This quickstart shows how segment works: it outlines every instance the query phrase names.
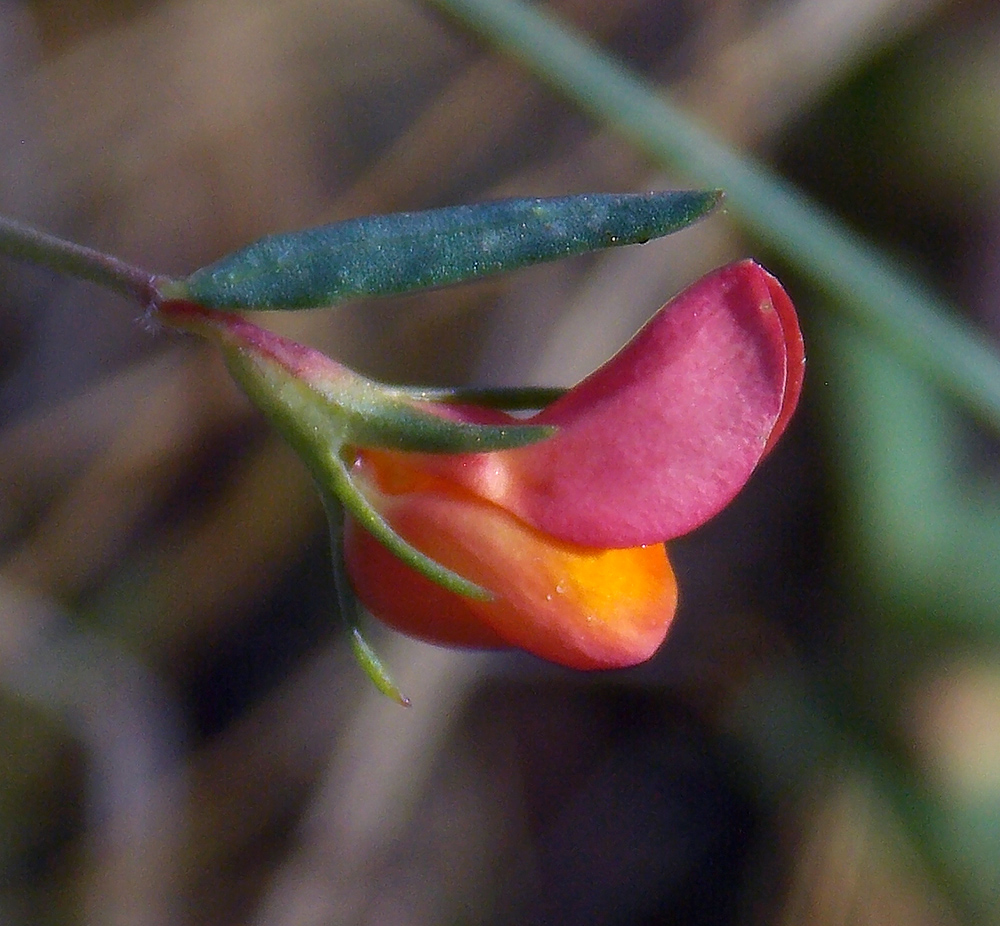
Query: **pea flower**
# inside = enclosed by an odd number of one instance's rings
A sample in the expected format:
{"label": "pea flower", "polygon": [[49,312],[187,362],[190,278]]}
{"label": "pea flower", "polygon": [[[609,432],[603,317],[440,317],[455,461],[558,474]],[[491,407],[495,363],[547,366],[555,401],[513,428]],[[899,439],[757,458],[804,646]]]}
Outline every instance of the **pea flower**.
{"label": "pea flower", "polygon": [[794,308],[778,282],[757,264],[746,260],[713,272],[674,298],[610,361],[539,412],[521,419],[491,405],[463,403],[451,395],[375,384],[309,348],[269,332],[241,317],[181,301],[166,302],[158,313],[167,323],[205,335],[221,347],[233,376],[308,464],[332,515],[338,503],[346,512],[344,563],[356,596],[372,614],[405,633],[443,645],[520,648],[553,662],[580,669],[627,667],[648,659],[663,641],[676,609],[677,587],[663,542],[693,530],[731,501],[784,430],[799,398],[804,368],[803,346]]}
{"label": "pea flower", "polygon": [[[406,633],[443,644],[520,648],[557,663],[580,669],[624,667],[647,660],[662,643],[676,608],[677,588],[663,542],[695,529],[729,503],[782,433],[796,405],[804,371],[803,345],[793,305],[779,283],[758,265],[746,260],[710,274],[665,305],[622,351],[554,403],[522,423],[556,426],[555,436],[520,449],[448,456],[361,450],[353,468],[365,494],[404,538],[439,562],[493,592],[491,600],[455,596],[403,565],[361,528],[348,524],[346,562],[357,593],[373,614]],[[460,420],[514,422],[509,416],[476,408],[455,409]]]}

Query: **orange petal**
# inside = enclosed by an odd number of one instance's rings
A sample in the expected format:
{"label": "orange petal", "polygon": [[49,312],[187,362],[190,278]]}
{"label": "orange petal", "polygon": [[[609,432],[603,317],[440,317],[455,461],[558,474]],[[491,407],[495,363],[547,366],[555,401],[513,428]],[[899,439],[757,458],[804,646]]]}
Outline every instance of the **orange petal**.
{"label": "orange petal", "polygon": [[406,634],[439,643],[463,646],[520,648],[556,663],[579,669],[615,668],[637,664],[649,658],[663,641],[676,608],[677,588],[663,544],[619,550],[594,549],[557,541],[533,529],[503,509],[433,476],[400,466],[396,455],[365,453],[355,473],[372,503],[406,540],[437,561],[495,593],[493,601],[479,601],[454,595],[405,566],[355,523],[348,522],[345,543],[348,570],[360,600],[376,616]]}

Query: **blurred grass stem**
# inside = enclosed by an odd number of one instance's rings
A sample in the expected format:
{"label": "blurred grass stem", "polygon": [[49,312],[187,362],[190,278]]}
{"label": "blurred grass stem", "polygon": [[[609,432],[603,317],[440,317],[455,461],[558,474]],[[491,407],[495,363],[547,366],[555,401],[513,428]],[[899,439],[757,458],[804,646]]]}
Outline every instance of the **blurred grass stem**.
{"label": "blurred grass stem", "polygon": [[913,273],[891,261],[829,213],[770,170],[720,143],[675,105],[660,89],[647,83],[581,35],[520,0],[426,0],[518,62],[607,127],[618,131],[659,164],[680,171],[695,185],[725,189],[727,210],[763,245],[775,250],[828,296],[844,312],[917,369],[1000,430],[1000,359],[974,327],[962,321],[948,303],[911,279]]}

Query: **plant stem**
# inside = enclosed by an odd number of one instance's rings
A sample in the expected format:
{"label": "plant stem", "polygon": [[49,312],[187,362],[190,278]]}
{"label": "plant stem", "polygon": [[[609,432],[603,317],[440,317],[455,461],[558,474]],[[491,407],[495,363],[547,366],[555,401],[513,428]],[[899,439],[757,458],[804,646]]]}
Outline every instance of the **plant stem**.
{"label": "plant stem", "polygon": [[722,145],[671,102],[659,87],[654,87],[602,52],[586,38],[520,0],[426,0],[510,56],[606,126],[616,129],[659,164],[682,171],[694,185],[726,190],[726,208],[758,241],[776,250],[828,296],[838,308],[918,370],[1000,429],[1000,359],[982,335],[957,315],[952,306],[913,280],[913,273],[896,264],[770,170]]}
{"label": "plant stem", "polygon": [[137,301],[146,308],[156,300],[158,292],[157,284],[160,279],[155,275],[107,254],[48,234],[26,226],[5,217],[0,217],[0,254],[37,264],[111,289]]}

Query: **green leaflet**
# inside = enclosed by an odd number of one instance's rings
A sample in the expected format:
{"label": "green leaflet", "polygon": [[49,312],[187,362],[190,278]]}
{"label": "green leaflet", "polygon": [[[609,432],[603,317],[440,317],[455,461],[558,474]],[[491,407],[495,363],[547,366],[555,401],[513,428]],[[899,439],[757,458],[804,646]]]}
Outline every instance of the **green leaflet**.
{"label": "green leaflet", "polygon": [[363,217],[303,231],[268,236],[193,273],[186,280],[172,281],[164,295],[218,309],[294,309],[324,306],[354,297],[393,294],[446,285],[608,247],[640,243],[677,231],[709,213],[722,198],[719,191],[677,191],[642,194],[600,194],[544,199],[516,199],[424,211]]}
{"label": "green leaflet", "polygon": [[[416,387],[392,387],[398,392],[406,394],[417,401],[434,401],[442,403],[461,403],[478,405],[508,411],[541,409],[555,401],[567,392],[567,388],[529,386],[531,387],[458,387],[438,388]],[[508,446],[496,449],[509,449]]]}
{"label": "green leaflet", "polygon": [[347,442],[360,446],[377,447],[409,452],[438,453],[479,453],[523,447],[553,436],[556,432],[556,427],[525,424],[488,425],[448,420],[411,404],[389,398],[383,406],[368,405],[361,414],[351,409],[346,417],[348,425]]}

